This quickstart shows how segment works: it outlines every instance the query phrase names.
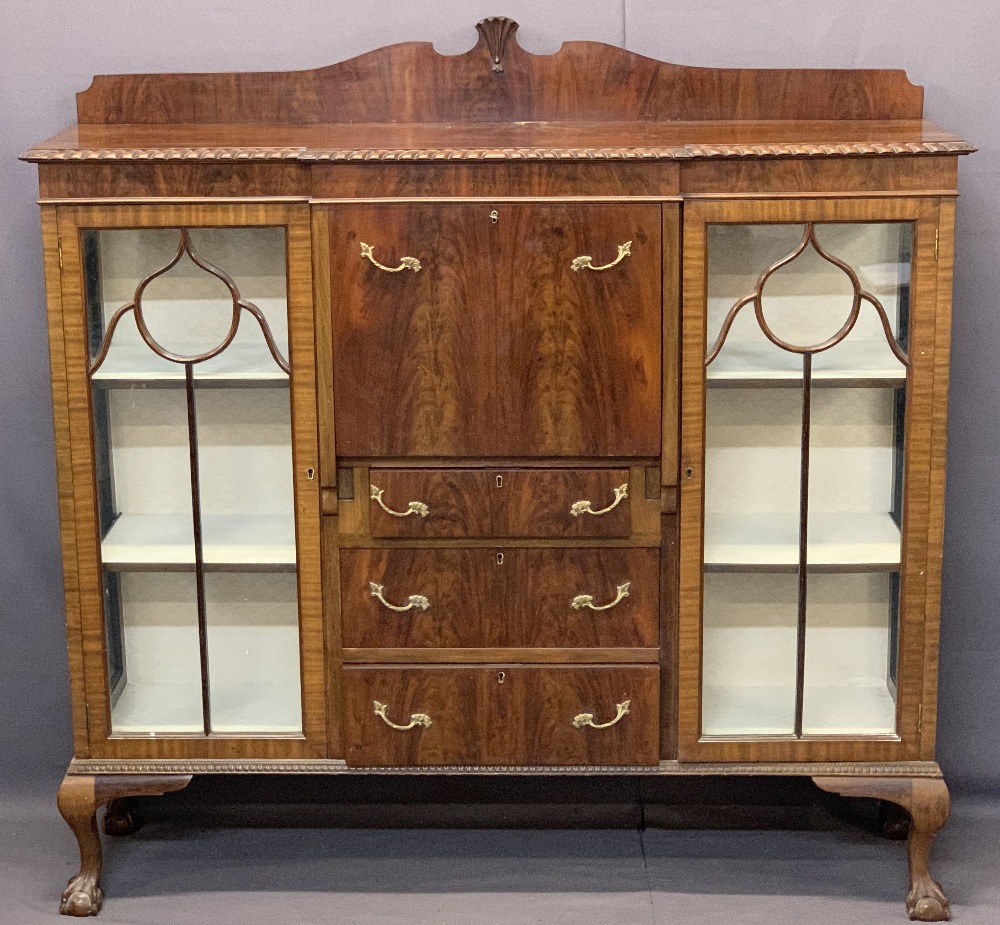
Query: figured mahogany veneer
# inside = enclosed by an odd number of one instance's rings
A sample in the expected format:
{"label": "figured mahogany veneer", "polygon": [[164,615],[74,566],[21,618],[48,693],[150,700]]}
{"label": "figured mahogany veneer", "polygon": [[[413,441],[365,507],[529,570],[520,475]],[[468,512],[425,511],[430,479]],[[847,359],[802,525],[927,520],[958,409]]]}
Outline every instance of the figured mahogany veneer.
{"label": "figured mahogany veneer", "polygon": [[[631,473],[625,469],[371,469],[370,484],[381,491],[384,504],[396,512],[406,511],[411,503],[425,505],[427,513],[402,516],[386,513],[373,497],[369,503],[372,537],[492,537],[599,538],[628,536],[630,532],[630,496],[620,494],[623,486],[627,492]],[[573,513],[573,505],[589,501],[594,513]]]}
{"label": "figured mahogany veneer", "polygon": [[[194,771],[580,773],[810,774],[824,790],[891,801],[910,815],[911,918],[947,919],[948,902],[927,867],[930,840],[948,816],[948,794],[934,760],[950,307],[958,157],[974,147],[923,119],[922,92],[901,71],[695,68],[661,62],[594,42],[570,42],[549,56],[521,50],[511,19],[481,21],[474,49],[440,56],[429,43],[396,44],[326,68],[299,72],[104,76],[78,96],[78,123],[23,155],[39,164],[76,757],[59,803],[81,846],[82,866],[63,898],[67,915],[95,914],[101,902],[97,808],[123,795],[178,790]],[[830,223],[912,223],[906,298],[908,326],[899,628],[894,731],[876,735],[703,735],[706,404],[709,228],[717,224]],[[302,734],[112,734],[94,447],[95,416],[87,370],[87,304],[97,293],[83,244],[85,229],[285,227]],[[108,830],[130,829],[114,803]]]}
{"label": "figured mahogany veneer", "polygon": [[[452,648],[481,647],[658,647],[658,551],[654,549],[571,548],[567,549],[481,547],[473,549],[343,549],[340,559],[343,645],[368,648],[432,647]],[[429,607],[415,606],[405,612],[395,612],[383,605],[371,592],[372,581],[384,587],[384,596],[395,606],[405,606],[411,594],[426,597]],[[575,600],[588,593],[599,610]],[[625,597],[618,590],[627,583]]]}
{"label": "figured mahogany veneer", "polygon": [[[348,456],[602,456],[656,456],[660,445],[660,206],[653,204],[483,204],[335,206],[329,209],[331,264],[335,390],[340,408],[335,425],[338,453]],[[376,260],[392,268],[406,256],[419,260],[419,269],[388,273],[361,257],[360,243],[372,245]],[[609,270],[573,269],[575,258],[591,255],[595,267],[610,264],[627,243],[631,253]]]}
{"label": "figured mahogany veneer", "polygon": [[[395,668],[345,668],[347,763],[354,766],[431,765],[628,765],[655,764],[658,759],[658,669],[654,666],[585,667],[496,665],[479,667]],[[595,724],[611,723],[626,700],[628,712],[607,729],[573,724],[576,717],[590,712]],[[387,719],[401,726],[415,724],[405,731],[391,727],[375,711],[375,704],[385,704]],[[429,726],[414,720],[415,715],[429,718]]]}

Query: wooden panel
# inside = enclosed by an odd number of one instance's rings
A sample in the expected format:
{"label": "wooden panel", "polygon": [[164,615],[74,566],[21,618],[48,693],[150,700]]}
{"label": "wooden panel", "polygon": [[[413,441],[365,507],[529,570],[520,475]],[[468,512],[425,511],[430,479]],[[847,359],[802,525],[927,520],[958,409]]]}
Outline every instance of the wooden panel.
{"label": "wooden panel", "polygon": [[344,662],[353,664],[392,665],[448,664],[455,665],[493,664],[657,664],[659,660],[658,650],[649,648],[517,648],[344,648]]}
{"label": "wooden panel", "polygon": [[[342,206],[329,209],[335,395],[337,404],[336,439],[338,455],[481,455],[492,430],[495,351],[491,330],[495,308],[484,294],[493,293],[493,279],[485,258],[493,231],[484,206]],[[376,260],[395,268],[405,255],[419,259],[421,270],[388,273],[361,257],[360,243],[372,244]]]}
{"label": "wooden panel", "polygon": [[372,485],[382,490],[382,501],[394,511],[405,511],[412,501],[427,506],[427,515],[394,516],[386,513],[373,498],[370,502],[371,535],[375,537],[555,537],[624,537],[630,535],[630,497],[624,496],[608,513],[572,515],[573,504],[588,500],[596,512],[615,504],[615,489],[629,484],[629,469],[382,469],[372,468],[368,474]]}
{"label": "wooden panel", "polygon": [[814,193],[833,194],[956,190],[958,156],[937,156],[893,156],[859,159],[837,158],[783,160],[750,158],[733,161],[692,161],[681,166],[681,188],[684,195],[749,195],[764,196],[777,193]]}
{"label": "wooden panel", "polygon": [[746,119],[891,119],[920,118],[923,90],[909,83],[903,72],[884,70],[763,70],[684,67],[658,61],[599,42],[567,42],[553,55],[534,55],[521,50],[512,32],[504,43],[502,72],[491,69],[494,59],[483,34],[474,48],[462,55],[440,55],[428,42],[410,42],[389,46],[325,68],[296,72],[100,76],[76,98],[80,123],[282,123],[353,122],[548,121],[568,118],[617,120]]}
{"label": "wooden panel", "polygon": [[[661,392],[662,414],[662,439],[660,477],[661,491],[657,494],[664,499],[664,514],[670,505],[667,499],[676,497],[680,448],[680,384],[681,316],[681,243],[682,213],[680,204],[668,203],[662,206],[662,388]],[[672,501],[672,510],[676,512],[676,502]]]}
{"label": "wooden panel", "polygon": [[[353,766],[425,766],[458,764],[513,765],[655,765],[658,760],[658,669],[654,666],[545,667],[496,665],[479,667],[397,668],[345,668],[348,740],[347,763]],[[616,724],[602,730],[573,724],[578,715],[590,712],[596,725],[616,719],[618,705],[628,701],[628,710]],[[394,729],[374,711],[376,703],[385,705],[389,721],[412,729]],[[413,719],[422,715],[430,719],[428,726]]]}
{"label": "wooden panel", "polygon": [[679,165],[673,162],[593,161],[487,162],[468,163],[455,162],[411,163],[316,163],[312,169],[312,195],[318,198],[355,199],[401,197],[477,197],[491,199],[508,196],[538,196],[568,198],[633,196],[664,197],[676,196],[679,191]]}
{"label": "wooden panel", "polygon": [[[483,678],[494,706],[494,741],[490,764],[635,765],[656,765],[659,757],[659,673],[656,666],[566,667],[514,667],[506,670],[502,685],[495,676]],[[606,724],[616,719],[618,705],[628,701],[628,713],[608,729],[574,726],[574,717],[590,712],[595,724]]]}
{"label": "wooden panel", "polygon": [[[488,752],[488,738],[491,722],[482,691],[485,668],[365,668],[345,667],[344,671],[345,697],[346,762],[352,766],[381,765],[445,765],[485,763]],[[417,724],[406,730],[392,729],[375,711],[375,703],[385,704],[387,719],[403,727],[409,724],[413,715],[429,716],[430,726]]]}
{"label": "wooden panel", "polygon": [[58,232],[58,217],[54,207],[44,206],[41,211],[42,234],[52,387],[54,432],[56,455],[56,467],[69,669],[72,699],[74,754],[79,757],[88,757],[90,753],[89,735],[86,710],[86,685],[80,585],[74,494],[72,447],[67,386],[67,362],[64,329],[62,281],[60,271],[62,261]]}
{"label": "wooden panel", "polygon": [[[658,204],[498,204],[493,251],[497,264],[494,317],[497,331],[498,376],[488,424],[501,435],[499,452],[511,455],[620,456],[656,456],[660,451],[660,372],[661,210]],[[589,254],[593,267],[616,265],[607,270],[571,269],[575,259]],[[619,248],[630,242],[631,255],[622,257]]]}
{"label": "wooden panel", "polygon": [[941,572],[943,548],[948,394],[954,261],[955,201],[943,201],[939,204],[938,227],[938,272],[935,309],[933,425],[930,440],[930,472],[925,605],[926,622],[921,660],[923,667],[923,686],[921,740],[921,757],[934,758],[937,723],[938,683],[938,662],[940,643]]}
{"label": "wooden panel", "polygon": [[[330,208],[335,387],[338,407],[337,446],[340,456],[509,456],[532,455],[595,456],[656,456],[660,450],[660,206],[652,204],[482,204],[337,206]],[[361,258],[360,242],[376,245],[376,258],[395,268],[404,255],[419,259],[420,271],[385,272]],[[614,261],[619,245],[632,241],[632,255],[609,271],[572,270],[574,258],[592,253],[596,267]]]}
{"label": "wooden panel", "polygon": [[116,162],[112,163],[60,163],[39,165],[39,187],[41,197],[57,199],[86,197],[91,198],[203,197],[308,196],[310,186],[309,167],[298,164],[258,164],[193,161],[185,163]]}
{"label": "wooden panel", "polygon": [[[658,555],[655,549],[384,549],[344,550],[341,554],[341,589],[345,647],[655,647],[658,642]],[[426,610],[416,606],[404,613],[393,612],[373,597],[369,582],[384,586],[383,596],[394,606],[407,606],[410,595],[422,595],[430,603]],[[595,605],[604,606],[617,599],[623,583],[629,595],[604,612],[571,604],[578,595],[591,594]]]}
{"label": "wooden panel", "polygon": [[[858,158],[971,153],[975,148],[969,143],[925,120],[679,121],[594,121],[571,119],[563,121],[525,122],[379,123],[372,122],[272,125],[239,124],[129,125],[76,125],[67,128],[23,154],[22,159],[43,163],[237,163],[370,166],[382,162],[452,168],[458,163],[546,162],[546,166],[562,162],[617,167],[619,163],[669,161],[795,158]],[[365,198],[379,195],[376,188],[360,194]]]}

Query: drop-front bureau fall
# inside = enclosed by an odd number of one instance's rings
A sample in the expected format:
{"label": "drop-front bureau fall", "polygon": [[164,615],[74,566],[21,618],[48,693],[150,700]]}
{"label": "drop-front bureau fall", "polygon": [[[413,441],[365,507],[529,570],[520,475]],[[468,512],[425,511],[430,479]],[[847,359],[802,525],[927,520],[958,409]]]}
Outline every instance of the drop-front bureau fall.
{"label": "drop-front bureau fall", "polygon": [[471,52],[447,57],[423,42],[391,46],[327,68],[304,72],[104,76],[77,97],[78,123],[23,156],[39,166],[76,752],[58,801],[80,844],[83,865],[62,896],[65,914],[94,915],[102,904],[97,810],[106,805],[105,832],[129,832],[128,797],[181,790],[195,774],[289,772],[803,775],[836,794],[875,797],[907,813],[911,918],[947,919],[948,901],[928,872],[929,842],[948,816],[948,795],[934,753],[951,281],[957,162],[972,146],[922,120],[922,92],[899,71],[702,69],[666,64],[599,43],[571,42],[550,56],[522,51],[511,19],[489,18]]}

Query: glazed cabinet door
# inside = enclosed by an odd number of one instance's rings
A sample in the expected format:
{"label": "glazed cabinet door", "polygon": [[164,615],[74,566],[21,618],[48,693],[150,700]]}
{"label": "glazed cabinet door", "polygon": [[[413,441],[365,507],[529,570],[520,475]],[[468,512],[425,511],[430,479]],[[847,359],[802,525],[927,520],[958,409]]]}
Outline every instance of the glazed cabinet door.
{"label": "glazed cabinet door", "polygon": [[680,752],[686,760],[894,760],[918,757],[926,633],[936,631],[925,603],[926,574],[936,550],[929,487],[935,376],[948,343],[938,343],[937,201],[903,200],[698,203],[686,209],[681,532]]}
{"label": "glazed cabinet door", "polygon": [[325,720],[319,576],[317,470],[309,209],[297,206],[61,207],[58,218],[63,261],[62,298],[81,612],[80,625],[91,748],[94,757],[292,757],[325,754]]}
{"label": "glazed cabinet door", "polygon": [[661,361],[661,208],[658,204],[477,202],[469,203],[338,205],[328,207],[334,381],[337,455],[344,457],[656,456],[660,453]]}

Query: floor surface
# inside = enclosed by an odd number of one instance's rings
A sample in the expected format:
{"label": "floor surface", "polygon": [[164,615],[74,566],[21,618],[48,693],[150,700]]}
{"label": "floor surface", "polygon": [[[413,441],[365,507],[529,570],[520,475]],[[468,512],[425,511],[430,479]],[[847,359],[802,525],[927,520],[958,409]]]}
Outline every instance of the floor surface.
{"label": "floor surface", "polygon": [[[720,831],[613,828],[569,830],[201,827],[182,822],[153,821],[130,838],[106,839],[104,925],[306,925],[621,925],[735,925],[740,922],[757,925],[878,925],[907,922],[903,904],[906,885],[905,843],[888,841],[852,824],[807,831],[767,830]],[[0,922],[11,925],[58,922],[57,901],[62,886],[76,870],[75,845],[50,800],[27,798],[0,804]],[[950,897],[954,921],[963,925],[997,925],[1000,919],[1000,803],[970,798],[956,800],[951,820],[936,843],[932,869]]]}

